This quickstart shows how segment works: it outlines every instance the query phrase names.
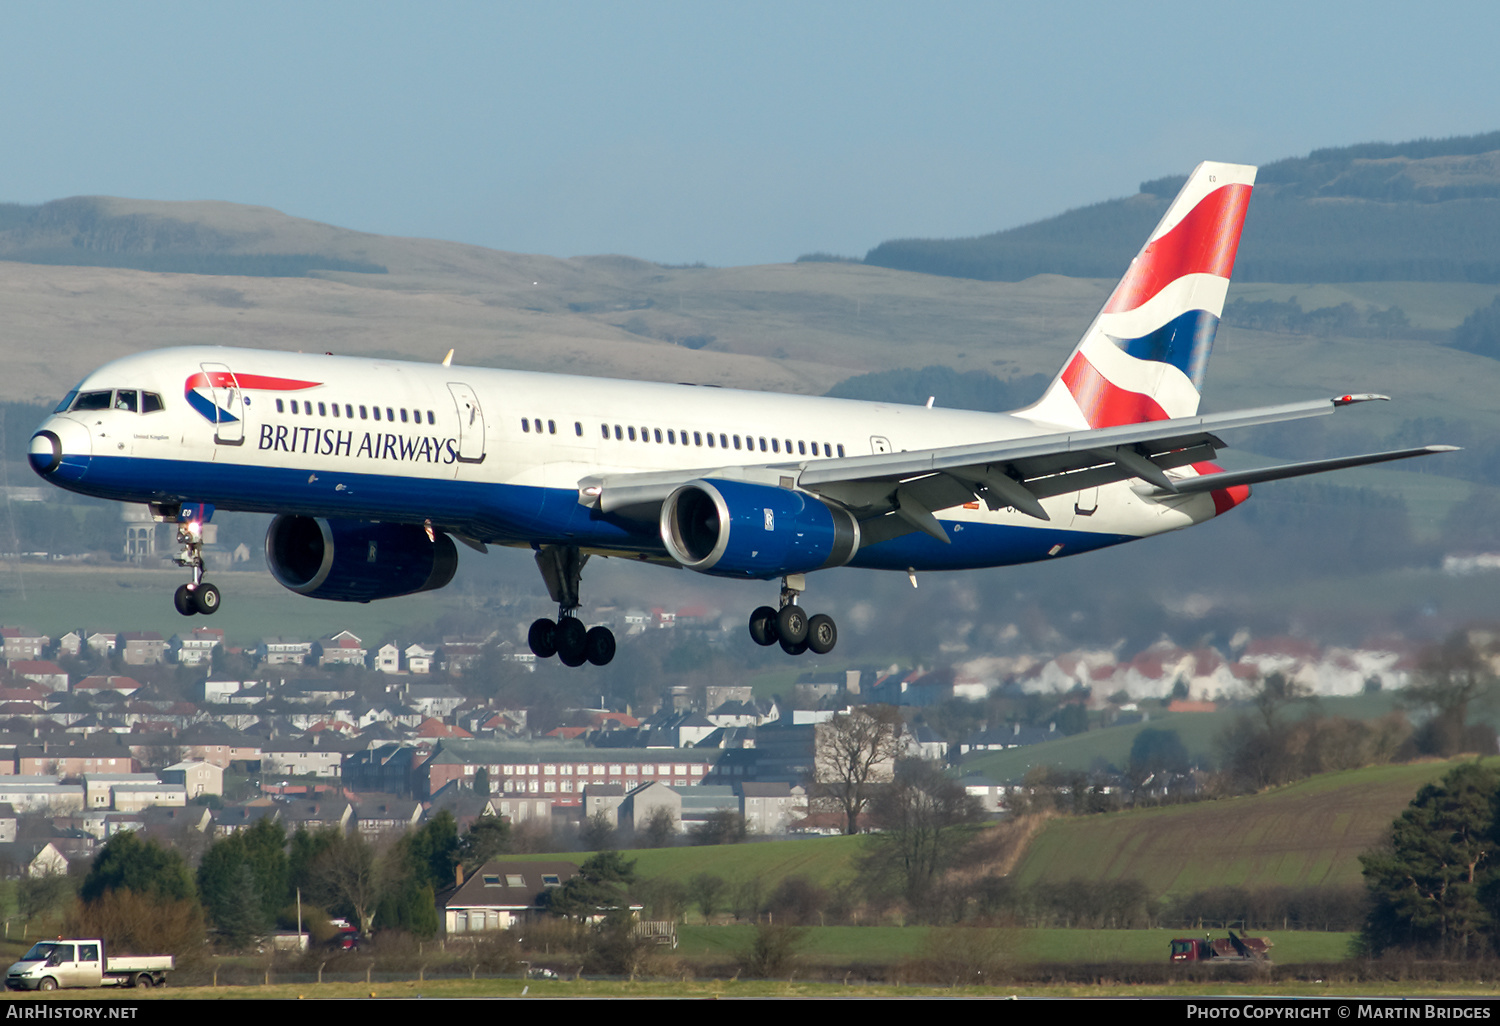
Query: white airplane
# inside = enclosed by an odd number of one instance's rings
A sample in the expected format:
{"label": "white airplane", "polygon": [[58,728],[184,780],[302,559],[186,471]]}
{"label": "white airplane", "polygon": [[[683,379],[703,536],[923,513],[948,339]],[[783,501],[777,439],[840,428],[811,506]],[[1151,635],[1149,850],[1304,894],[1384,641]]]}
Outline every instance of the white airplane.
{"label": "white airplane", "polygon": [[215,612],[221,595],[203,576],[201,528],[216,508],[275,514],[265,539],[268,566],[279,583],[303,596],[364,602],[443,587],[457,568],[456,539],[482,552],[491,544],[531,547],[559,613],[529,629],[531,650],[571,666],[609,663],[616,643],[607,627],[587,628],[577,616],[581,570],[589,555],[619,556],[733,578],[781,582],[779,607],[760,606],[749,617],[752,639],[793,653],[831,651],[838,631],[828,615],[808,616],[799,602],[808,572],[844,565],[912,572],[994,567],[1081,553],[1203,522],[1246,500],[1253,483],[1451,450],[1437,445],[1228,473],[1212,464],[1222,430],[1316,416],[1381,396],[1362,394],[1198,417],[1199,397],[1256,168],[1208,162],[1198,166],[1050,386],[1035,405],[999,414],[666,384],[214,347],[163,349],[117,360],[86,376],[31,438],[30,460],[37,473],[61,488],[149,506],[159,521],[178,523],[179,563],[192,571],[174,599],[182,614]]}

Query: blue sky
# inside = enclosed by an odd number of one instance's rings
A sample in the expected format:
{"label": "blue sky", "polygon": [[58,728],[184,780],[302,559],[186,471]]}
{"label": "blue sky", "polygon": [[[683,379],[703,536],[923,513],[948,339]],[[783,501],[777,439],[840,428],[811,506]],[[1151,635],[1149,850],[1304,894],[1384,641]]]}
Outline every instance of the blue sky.
{"label": "blue sky", "polygon": [[978,235],[1133,191],[1141,180],[1185,171],[1202,158],[1262,163],[1329,145],[1500,130],[1499,6],[1491,3],[1055,3],[427,3],[2,3],[5,52],[0,64],[0,200],[31,203],[80,194],[248,202],[359,230],[446,239],[559,256],[616,251],[659,261],[730,265],[786,261],[812,249],[857,255],[889,237]]}

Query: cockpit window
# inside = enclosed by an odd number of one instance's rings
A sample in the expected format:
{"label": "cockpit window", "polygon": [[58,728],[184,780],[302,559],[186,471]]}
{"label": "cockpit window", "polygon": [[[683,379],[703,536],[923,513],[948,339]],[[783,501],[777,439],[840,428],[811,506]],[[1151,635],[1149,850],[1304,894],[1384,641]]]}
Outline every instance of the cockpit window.
{"label": "cockpit window", "polygon": [[71,408],[76,411],[86,411],[105,410],[111,408],[112,390],[81,392]]}
{"label": "cockpit window", "polygon": [[141,392],[138,388],[81,392],[74,390],[59,404],[55,412],[78,411],[115,410],[129,412],[150,413],[159,412],[165,408],[161,397],[158,393]]}

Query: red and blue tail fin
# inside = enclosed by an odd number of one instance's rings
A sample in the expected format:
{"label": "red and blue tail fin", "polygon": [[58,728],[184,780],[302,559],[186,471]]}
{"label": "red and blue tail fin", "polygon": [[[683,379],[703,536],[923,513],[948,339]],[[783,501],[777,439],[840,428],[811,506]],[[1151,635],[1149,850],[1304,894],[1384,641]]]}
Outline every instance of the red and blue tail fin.
{"label": "red and blue tail fin", "polygon": [[1195,169],[1043,398],[1024,413],[1034,419],[1064,426],[1097,428],[1195,415],[1210,353],[1222,311],[1256,170],[1253,166],[1205,162]]}

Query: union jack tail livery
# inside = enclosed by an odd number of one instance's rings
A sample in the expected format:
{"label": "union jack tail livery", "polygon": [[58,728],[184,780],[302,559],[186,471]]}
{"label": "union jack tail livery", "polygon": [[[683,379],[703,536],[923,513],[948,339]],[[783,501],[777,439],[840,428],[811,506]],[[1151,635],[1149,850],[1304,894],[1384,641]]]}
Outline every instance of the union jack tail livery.
{"label": "union jack tail livery", "polygon": [[1256,170],[1253,166],[1206,162],[1198,165],[1042,399],[1030,412],[1038,419],[1070,427],[1105,428],[1195,415],[1212,345],[1224,303]]}

